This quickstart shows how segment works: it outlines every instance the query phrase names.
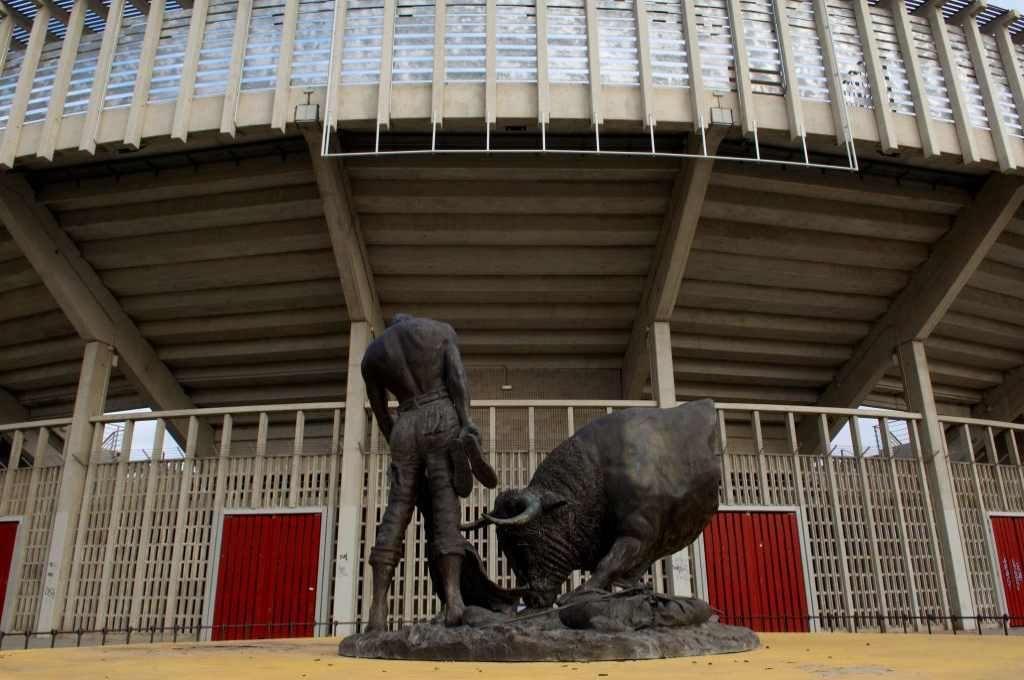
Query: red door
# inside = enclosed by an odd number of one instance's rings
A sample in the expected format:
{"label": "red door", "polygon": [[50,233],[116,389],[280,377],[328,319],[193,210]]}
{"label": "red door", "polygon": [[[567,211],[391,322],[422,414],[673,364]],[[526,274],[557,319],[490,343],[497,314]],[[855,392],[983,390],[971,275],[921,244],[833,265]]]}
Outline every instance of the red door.
{"label": "red door", "polygon": [[313,636],[320,540],[320,515],[312,513],[226,515],[224,519],[217,579],[212,639],[217,640],[305,637]]}
{"label": "red door", "polygon": [[1001,576],[1007,603],[1011,626],[1024,626],[1024,517],[993,517],[992,522]]}
{"label": "red door", "polygon": [[5,598],[13,564],[14,550],[18,526],[18,522],[0,522],[0,616],[4,610]]}
{"label": "red door", "polygon": [[714,516],[704,532],[709,604],[720,612],[722,623],[749,626],[755,630],[768,632],[789,631],[807,632],[808,628],[806,594],[802,568],[796,514],[791,512],[761,512],[723,511]]}

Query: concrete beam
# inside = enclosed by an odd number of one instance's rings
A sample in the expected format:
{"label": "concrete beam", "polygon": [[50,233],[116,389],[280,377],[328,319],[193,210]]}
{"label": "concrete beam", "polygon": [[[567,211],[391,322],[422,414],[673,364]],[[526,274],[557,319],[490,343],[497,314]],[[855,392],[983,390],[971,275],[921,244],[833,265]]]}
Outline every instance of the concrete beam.
{"label": "concrete beam", "polygon": [[[975,197],[957,216],[948,232],[933,248],[931,257],[920,267],[883,316],[878,320],[819,399],[819,405],[849,408],[860,404],[891,365],[896,347],[902,343],[927,339],[982,261],[1024,199],[1024,183],[1019,177],[992,175]],[[801,451],[817,451],[819,442],[816,424],[807,422],[801,426],[800,439]]]}
{"label": "concrete beam", "polygon": [[371,335],[379,334],[385,327],[366,248],[352,200],[351,189],[340,160],[321,156],[321,133],[318,129],[305,131],[315,176],[323,203],[324,214],[341,282],[349,318],[353,322],[364,321],[369,323]]}
{"label": "concrete beam", "polygon": [[[671,203],[659,238],[654,266],[650,270],[623,362],[622,384],[622,396],[627,399],[638,398],[642,393],[650,371],[647,335],[651,322],[670,321],[677,302],[688,259],[696,233],[706,192],[710,183],[714,160],[709,158],[695,159],[685,161],[673,184]],[[724,135],[719,128],[710,128],[706,134],[707,154],[714,154]],[[699,149],[700,139],[691,141],[691,150]]]}
{"label": "concrete beam", "polygon": [[[71,20],[71,14],[57,3],[52,0],[32,0],[39,7],[46,7],[50,12],[52,17],[56,19],[66,27],[70,26]],[[102,2],[97,1],[95,2],[89,1],[86,5],[105,20],[106,14],[105,7],[102,15],[94,8],[94,4],[103,7]],[[84,30],[92,33],[96,32],[92,27],[85,25]]]}
{"label": "concrete beam", "polygon": [[108,14],[108,8],[103,4],[102,0],[88,0],[87,2],[88,8],[102,20],[106,21]]}
{"label": "concrete beam", "polygon": [[[0,2],[0,14],[10,17],[15,26],[22,28],[25,32],[31,32],[33,20],[14,8],[3,2]],[[55,40],[60,38],[47,28],[48,40]],[[36,2],[36,4],[41,6],[44,3]]]}
{"label": "concrete beam", "polygon": [[1012,422],[1024,413],[1024,367],[1019,367],[1004,374],[1003,382],[985,393],[981,402],[974,406],[972,410],[972,416],[979,418]]}
{"label": "concrete beam", "polygon": [[918,270],[881,319],[877,322],[819,401],[822,405],[849,407],[857,405],[870,390],[891,363],[892,353],[899,343],[911,340],[924,340],[929,336],[982,261],[1024,198],[1024,185],[1020,178],[994,174],[982,188],[972,202],[959,213],[949,231],[933,248],[931,257]]}
{"label": "concrete beam", "polygon": [[[196,407],[174,378],[167,366],[160,361],[155,351],[63,230],[49,211],[36,202],[32,189],[23,178],[9,174],[0,179],[0,219],[79,334],[86,341],[99,341],[115,348],[121,359],[120,367],[130,382],[147,403],[160,410],[192,409]],[[200,445],[213,447],[213,429],[206,425],[200,432]],[[181,430],[179,443],[185,444],[185,433]]]}
{"label": "concrete beam", "polygon": [[23,422],[29,420],[30,416],[28,410],[23,407],[14,396],[4,389],[0,387],[0,423],[10,423]]}

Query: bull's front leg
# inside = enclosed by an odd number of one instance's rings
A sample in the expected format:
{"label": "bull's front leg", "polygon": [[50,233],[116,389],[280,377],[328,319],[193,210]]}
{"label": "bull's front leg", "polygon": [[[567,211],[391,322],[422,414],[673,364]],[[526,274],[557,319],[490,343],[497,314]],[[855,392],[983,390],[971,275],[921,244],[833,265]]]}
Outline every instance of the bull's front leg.
{"label": "bull's front leg", "polygon": [[635,571],[636,564],[640,560],[643,548],[643,543],[640,539],[630,536],[621,536],[613,544],[610,550],[601,560],[589,579],[582,584],[577,590],[598,590],[609,591],[616,583],[630,579],[631,574]]}
{"label": "bull's front leg", "polygon": [[649,538],[657,534],[656,528],[641,512],[633,512],[618,530],[618,534],[610,548],[593,571],[591,577],[580,586],[576,591],[610,591],[613,586],[624,583],[632,584],[643,574],[643,558],[651,542]]}
{"label": "bull's front leg", "polygon": [[559,606],[574,605],[596,594],[610,592],[613,586],[624,581],[629,581],[635,566],[641,555],[643,543],[639,539],[628,536],[622,536],[614,543],[609,551],[600,561],[588,579],[575,589],[559,598],[558,602]]}

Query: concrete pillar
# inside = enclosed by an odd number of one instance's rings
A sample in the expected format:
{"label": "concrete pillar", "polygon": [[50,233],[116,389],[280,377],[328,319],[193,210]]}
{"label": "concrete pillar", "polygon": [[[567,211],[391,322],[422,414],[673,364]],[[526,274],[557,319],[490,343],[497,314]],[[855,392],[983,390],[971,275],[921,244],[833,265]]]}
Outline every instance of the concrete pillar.
{"label": "concrete pillar", "polygon": [[670,323],[665,321],[656,321],[651,324],[648,335],[649,353],[651,364],[651,377],[653,397],[661,408],[671,408],[677,404],[676,397],[674,372],[672,354]]}
{"label": "concrete pillar", "polygon": [[357,583],[359,564],[360,522],[363,491],[363,446],[367,434],[366,389],[361,372],[361,362],[370,340],[369,322],[351,322],[349,338],[349,349],[343,438],[342,443],[341,478],[337,535],[333,620],[342,623],[336,633],[343,635],[355,632]]}
{"label": "concrete pillar", "polygon": [[[649,355],[651,363],[651,371],[652,391],[659,408],[671,408],[677,405],[672,354],[670,323],[663,321],[656,321],[651,324],[648,334]],[[691,546],[670,557],[672,594],[683,596],[693,596],[693,590],[691,584],[690,557],[694,550]],[[697,565],[694,559],[695,570],[702,569],[702,565]]]}
{"label": "concrete pillar", "polygon": [[[906,400],[909,408],[923,416],[920,428],[921,449],[935,520],[935,526],[943,561],[950,611],[951,616],[974,617],[975,613],[960,526],[955,503],[955,493],[943,431],[938,418],[923,341],[911,340],[899,345],[899,358],[904,380]],[[973,629],[974,621],[963,623],[963,629]]]}
{"label": "concrete pillar", "polygon": [[44,632],[59,628],[63,617],[69,576],[71,571],[78,516],[82,503],[93,438],[93,426],[89,419],[103,414],[113,359],[112,349],[104,343],[92,340],[85,347],[72,418],[68,434],[47,559],[36,626],[37,631]]}

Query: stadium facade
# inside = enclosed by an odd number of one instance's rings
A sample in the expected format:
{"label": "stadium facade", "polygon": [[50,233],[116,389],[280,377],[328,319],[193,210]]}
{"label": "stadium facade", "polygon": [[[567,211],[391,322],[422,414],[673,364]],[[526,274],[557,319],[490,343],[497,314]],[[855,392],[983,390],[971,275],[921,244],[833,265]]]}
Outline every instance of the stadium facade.
{"label": "stadium facade", "polygon": [[[844,0],[192,0],[20,0],[3,5],[0,38],[0,390],[0,592],[3,632],[94,631],[148,638],[277,636],[350,631],[368,609],[366,558],[387,493],[387,446],[370,420],[358,365],[369,340],[397,310],[449,320],[459,332],[486,449],[505,486],[524,484],[542,456],[582,424],[613,409],[712,397],[725,443],[722,512],[697,545],[651,570],[655,587],[707,597],[727,615],[766,629],[1024,626],[1024,423],[1024,180],[1024,32],[1016,14],[983,3]],[[414,621],[435,613],[417,525],[412,527],[393,597],[393,618]],[[476,542],[491,576],[511,583],[492,530]],[[462,509],[472,519],[494,496],[478,489]]]}

